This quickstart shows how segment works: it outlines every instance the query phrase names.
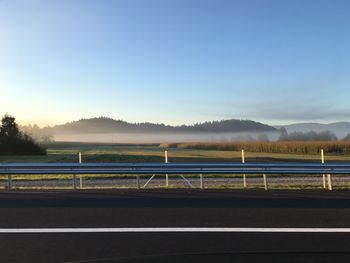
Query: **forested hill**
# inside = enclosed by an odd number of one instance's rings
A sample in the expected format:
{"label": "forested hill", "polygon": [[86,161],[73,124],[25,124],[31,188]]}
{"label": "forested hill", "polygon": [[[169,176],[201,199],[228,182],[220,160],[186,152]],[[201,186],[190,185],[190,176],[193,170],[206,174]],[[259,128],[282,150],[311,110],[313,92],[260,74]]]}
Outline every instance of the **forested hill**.
{"label": "forested hill", "polygon": [[236,119],[206,122],[190,125],[173,126],[164,124],[146,123],[130,123],[120,120],[116,120],[104,117],[97,117],[99,118],[83,119],[67,123],[62,125],[58,125],[51,128],[55,134],[65,134],[94,133],[146,133],[150,132],[154,133],[171,132],[226,132],[273,132],[278,130],[271,126],[249,120],[236,120]]}

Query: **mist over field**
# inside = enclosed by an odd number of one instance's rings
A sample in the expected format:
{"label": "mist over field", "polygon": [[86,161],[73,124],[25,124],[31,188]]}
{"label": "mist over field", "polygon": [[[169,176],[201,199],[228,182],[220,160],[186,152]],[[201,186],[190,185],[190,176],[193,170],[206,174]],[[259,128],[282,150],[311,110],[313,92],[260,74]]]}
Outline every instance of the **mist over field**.
{"label": "mist over field", "polygon": [[174,126],[161,123],[130,123],[125,121],[102,117],[96,118],[82,119],[64,124],[48,127],[40,128],[37,126],[30,126],[22,127],[22,129],[37,138],[58,141],[83,142],[131,143],[151,143],[174,142],[216,142],[239,141],[246,141],[257,140],[264,141],[277,139],[279,133],[277,129],[268,125],[250,120],[238,120],[234,119],[196,123],[192,125],[184,125]]}
{"label": "mist over field", "polygon": [[234,119],[215,121],[210,121],[188,125],[182,125],[174,126],[161,123],[130,123],[125,121],[102,117],[96,118],[84,119],[50,127],[45,127],[41,128],[36,125],[21,126],[22,130],[32,136],[38,141],[46,142],[51,141],[84,142],[117,143],[157,143],[180,142],[212,142],[257,141],[274,141],[278,140],[307,141],[311,140],[322,141],[344,139],[349,140],[350,123],[343,122],[327,124],[307,123],[302,123],[276,127],[251,120],[240,120]]}
{"label": "mist over field", "polygon": [[54,141],[79,142],[90,142],[113,143],[153,143],[176,142],[219,142],[242,141],[251,141],[258,140],[262,141],[271,140],[277,140],[279,134],[278,132],[260,133],[252,132],[236,133],[230,132],[232,133],[98,133],[100,134],[92,133],[70,134],[60,134],[54,135]]}

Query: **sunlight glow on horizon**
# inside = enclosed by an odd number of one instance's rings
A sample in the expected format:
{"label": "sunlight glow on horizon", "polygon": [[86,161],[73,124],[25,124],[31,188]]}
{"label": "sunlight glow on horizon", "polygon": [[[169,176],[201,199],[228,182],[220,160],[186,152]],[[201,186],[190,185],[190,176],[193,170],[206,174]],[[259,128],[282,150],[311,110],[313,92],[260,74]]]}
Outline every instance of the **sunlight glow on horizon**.
{"label": "sunlight glow on horizon", "polygon": [[234,1],[224,0],[186,0],[171,1],[147,0],[99,2],[87,0],[58,1],[44,0],[2,0],[0,4],[0,86],[1,95],[0,114],[10,113],[23,125],[36,123],[40,126],[62,124],[80,119],[104,116],[129,122],[150,122],[177,125],[227,119],[248,119],[272,125],[283,125],[298,122],[315,122],[326,123],[350,120],[350,20],[350,2],[346,0],[312,0],[308,1],[294,0],[279,1],[239,0]]}

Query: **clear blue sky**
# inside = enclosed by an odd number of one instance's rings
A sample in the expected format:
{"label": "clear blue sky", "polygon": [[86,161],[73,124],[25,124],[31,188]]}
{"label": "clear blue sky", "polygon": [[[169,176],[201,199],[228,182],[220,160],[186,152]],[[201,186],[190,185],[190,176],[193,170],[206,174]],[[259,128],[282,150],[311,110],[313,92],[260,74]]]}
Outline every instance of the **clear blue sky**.
{"label": "clear blue sky", "polygon": [[350,0],[322,0],[255,0],[230,1],[218,0],[157,0],[91,1],[60,0],[54,1],[0,0],[0,114],[8,112],[16,116],[21,123],[55,124],[86,117],[105,116],[135,122],[147,121],[174,124],[191,123],[208,120],[234,118],[255,120],[273,124],[316,121],[323,122],[350,120]]}

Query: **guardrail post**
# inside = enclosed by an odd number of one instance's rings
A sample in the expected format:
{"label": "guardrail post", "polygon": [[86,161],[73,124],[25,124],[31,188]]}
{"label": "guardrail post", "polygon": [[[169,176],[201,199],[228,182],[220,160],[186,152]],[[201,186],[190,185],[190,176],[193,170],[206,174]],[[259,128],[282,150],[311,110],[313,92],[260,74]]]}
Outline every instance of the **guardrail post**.
{"label": "guardrail post", "polygon": [[137,173],[136,178],[136,183],[137,189],[140,189],[140,177]]}
{"label": "guardrail post", "polygon": [[11,191],[12,189],[12,176],[10,173],[8,176],[8,191]]}
{"label": "guardrail post", "polygon": [[266,174],[263,174],[264,189],[267,190],[268,190],[268,187],[267,178]]}
{"label": "guardrail post", "polygon": [[76,190],[77,189],[76,178],[76,174],[73,174],[73,180],[72,178],[73,184],[73,189]]}
{"label": "guardrail post", "polygon": [[[243,187],[246,188],[247,188],[246,174],[243,174]],[[242,161],[243,165],[245,162],[245,158],[244,151],[242,148],[241,153]]]}
{"label": "guardrail post", "polygon": [[[323,185],[323,189],[326,189],[327,187],[326,179],[326,175],[324,174],[322,175]],[[323,164],[325,163],[324,158],[324,151],[325,150],[321,149],[321,163]]]}
{"label": "guardrail post", "polygon": [[331,174],[327,174],[328,184],[328,190],[332,191],[333,187],[332,186],[332,178]]}
{"label": "guardrail post", "polygon": [[[82,189],[83,189],[83,180],[82,175],[79,175],[79,188]],[[78,154],[78,160],[81,165],[82,162],[82,154],[80,151]]]}
{"label": "guardrail post", "polygon": [[326,189],[326,178],[325,174],[322,175],[323,179],[322,177],[323,183],[323,188]]}
{"label": "guardrail post", "polygon": [[203,174],[200,174],[200,189],[204,189],[204,181]]}
{"label": "guardrail post", "polygon": [[[166,178],[165,186],[168,187],[169,187],[169,177],[167,173],[165,176],[166,177],[165,180]],[[165,163],[168,163],[168,152],[166,149],[164,153],[165,155]]]}

